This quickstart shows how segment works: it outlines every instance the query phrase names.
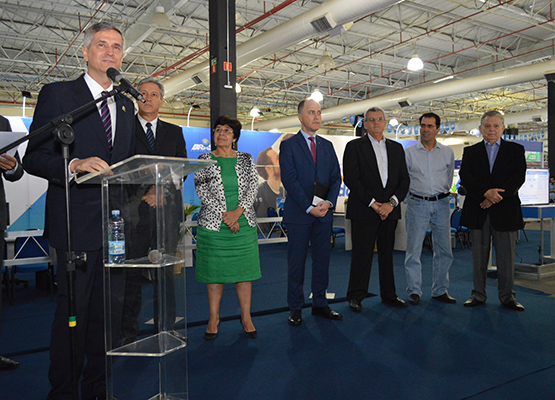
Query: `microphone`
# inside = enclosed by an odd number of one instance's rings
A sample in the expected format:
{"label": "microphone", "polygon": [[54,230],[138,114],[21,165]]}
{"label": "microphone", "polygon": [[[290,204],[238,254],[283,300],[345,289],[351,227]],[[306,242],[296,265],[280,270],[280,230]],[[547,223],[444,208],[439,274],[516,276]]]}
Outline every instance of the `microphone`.
{"label": "microphone", "polygon": [[116,68],[110,67],[106,72],[108,77],[115,83],[122,87],[124,92],[126,92],[142,103],[145,103],[146,101],[139,91],[125,78],[121,74]]}

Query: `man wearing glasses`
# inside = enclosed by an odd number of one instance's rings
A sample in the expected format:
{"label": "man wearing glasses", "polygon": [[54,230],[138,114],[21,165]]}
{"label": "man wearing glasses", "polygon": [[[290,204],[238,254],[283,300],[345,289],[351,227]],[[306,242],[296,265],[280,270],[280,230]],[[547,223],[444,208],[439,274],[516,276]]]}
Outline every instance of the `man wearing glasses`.
{"label": "man wearing glasses", "polygon": [[347,294],[350,309],[355,312],[362,312],[362,300],[367,297],[375,242],[377,241],[381,302],[394,307],[404,308],[408,305],[396,295],[393,268],[393,255],[396,227],[401,215],[399,204],[406,196],[409,186],[409,176],[407,170],[404,151],[401,144],[385,138],[383,132],[387,123],[383,110],[373,107],[366,112],[364,125],[369,135],[350,141],[346,146],[343,159],[344,183],[350,189],[346,217],[351,221],[352,251],[350,276]]}
{"label": "man wearing glasses", "polygon": [[406,162],[410,178],[410,185],[406,215],[407,243],[405,258],[405,268],[409,298],[409,303],[413,305],[419,305],[422,294],[422,268],[421,259],[422,245],[429,225],[432,231],[433,251],[433,268],[432,299],[446,303],[457,303],[447,292],[449,285],[449,270],[453,260],[451,245],[449,195],[454,173],[454,154],[452,149],[437,142],[436,137],[439,132],[440,122],[440,117],[433,113],[426,113],[420,117],[420,141],[406,149]]}

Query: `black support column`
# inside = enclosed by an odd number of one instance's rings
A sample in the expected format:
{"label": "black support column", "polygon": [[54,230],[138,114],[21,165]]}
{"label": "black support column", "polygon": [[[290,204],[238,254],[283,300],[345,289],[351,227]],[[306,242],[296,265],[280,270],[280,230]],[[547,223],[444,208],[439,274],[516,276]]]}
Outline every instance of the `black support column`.
{"label": "black support column", "polygon": [[555,177],[555,73],[550,72],[544,75],[547,81],[548,108],[547,112],[548,122],[547,130],[548,138],[548,166],[550,173],[550,177]]}
{"label": "black support column", "polygon": [[[236,46],[235,23],[235,0],[209,0],[209,21],[210,69],[210,118],[212,127],[218,117],[222,115],[227,115],[233,118],[237,118],[237,101],[235,89],[236,79]],[[213,134],[212,132],[211,137],[212,148],[215,149]]]}

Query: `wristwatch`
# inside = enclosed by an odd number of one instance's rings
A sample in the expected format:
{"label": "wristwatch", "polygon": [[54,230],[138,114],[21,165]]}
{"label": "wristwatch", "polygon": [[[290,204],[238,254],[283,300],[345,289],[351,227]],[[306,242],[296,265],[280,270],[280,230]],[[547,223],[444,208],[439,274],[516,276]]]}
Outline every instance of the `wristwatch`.
{"label": "wristwatch", "polygon": [[389,200],[390,205],[394,208],[397,206],[397,203],[394,198],[390,198],[390,202]]}

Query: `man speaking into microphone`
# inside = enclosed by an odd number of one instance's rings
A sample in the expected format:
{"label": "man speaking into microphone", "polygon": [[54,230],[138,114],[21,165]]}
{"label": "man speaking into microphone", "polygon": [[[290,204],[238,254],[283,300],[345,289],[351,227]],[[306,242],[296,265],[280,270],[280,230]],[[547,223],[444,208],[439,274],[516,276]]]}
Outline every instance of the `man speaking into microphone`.
{"label": "man speaking into microphone", "polygon": [[[77,265],[75,273],[77,331],[77,372],[81,382],[81,399],[86,400],[106,398],[105,373],[102,224],[101,190],[100,185],[77,185],[71,177],[70,197],[72,248],[77,254],[86,253],[86,261]],[[49,379],[52,387],[47,399],[72,399],[71,361],[69,341],[68,314],[68,283],[66,278],[67,244],[64,181],[64,162],[59,144],[55,142],[52,132],[48,131],[30,140],[23,162],[25,171],[48,180],[44,236],[56,250],[58,263],[58,285],[57,308],[52,327]],[[87,65],[87,72],[75,80],[49,84],[43,87],[39,95],[31,128],[31,133],[57,117],[73,110],[112,90],[112,81],[106,72],[110,68],[120,69],[123,58],[123,37],[121,31],[110,23],[102,22],[90,26],[85,32],[82,52]],[[70,146],[69,169],[70,175],[100,171],[134,154],[134,107],[132,101],[122,94],[118,94],[75,116],[72,126],[75,132],[75,142]],[[121,313],[119,319],[115,316],[113,321],[121,321]]]}

